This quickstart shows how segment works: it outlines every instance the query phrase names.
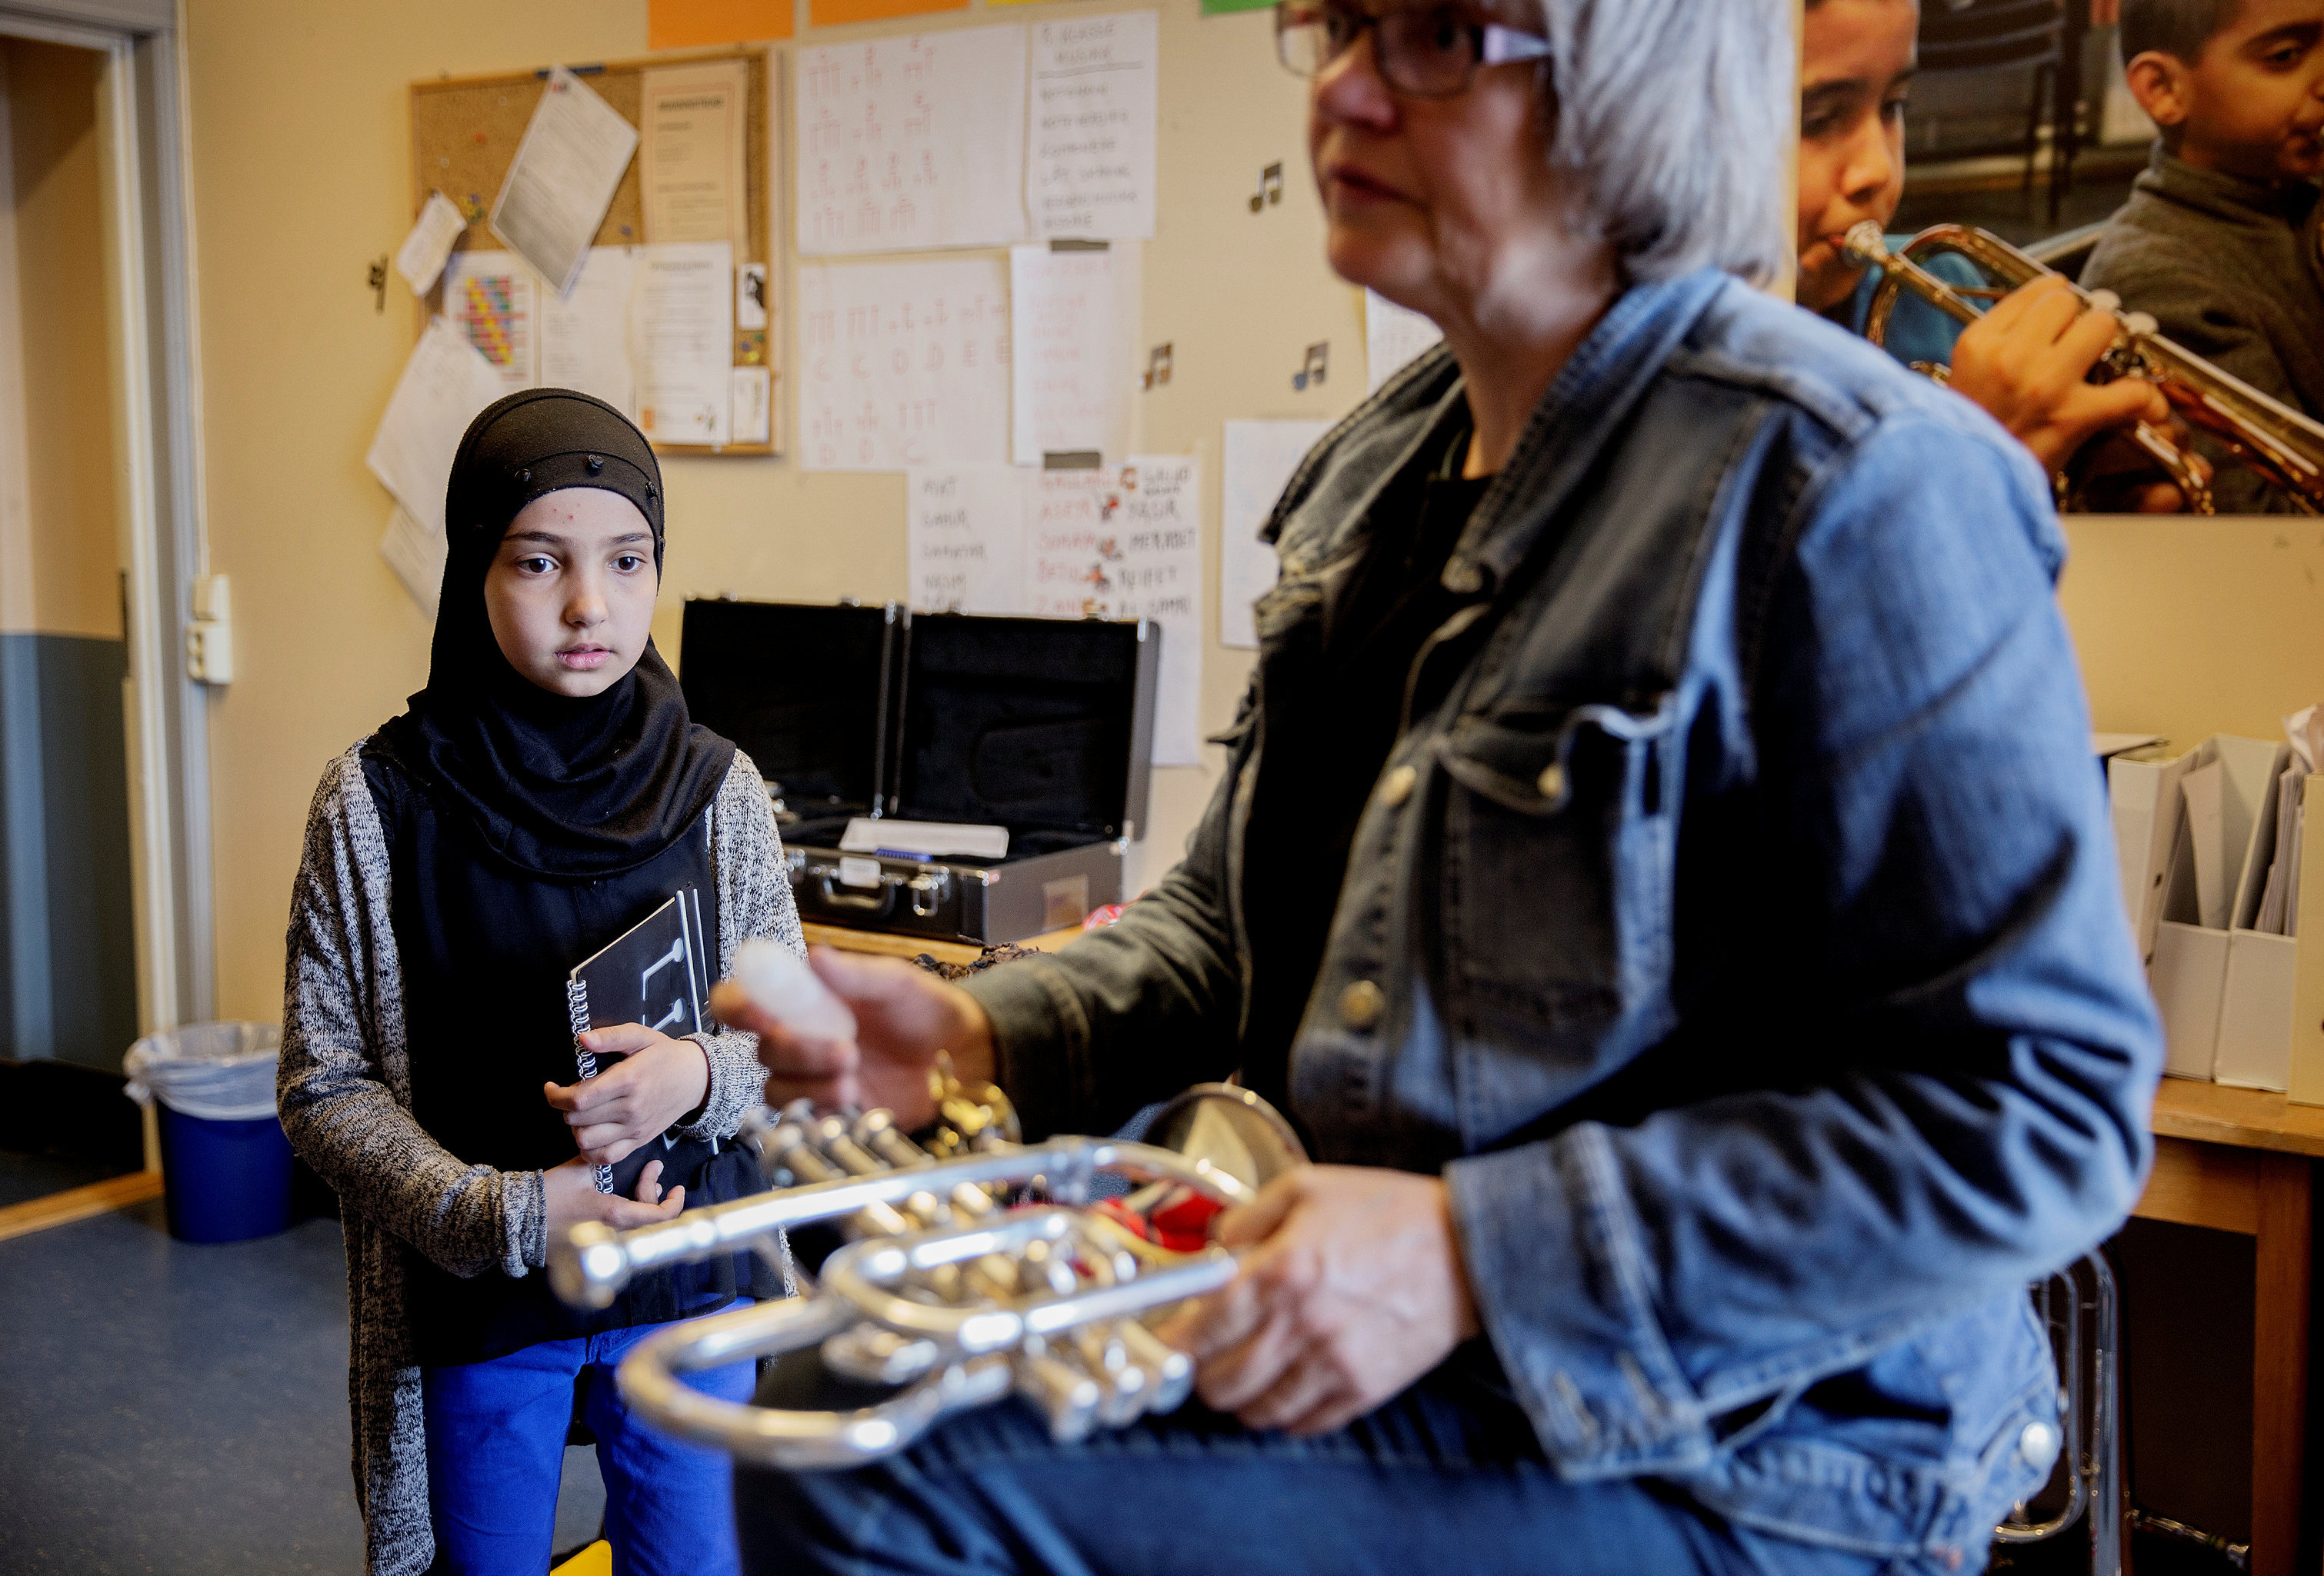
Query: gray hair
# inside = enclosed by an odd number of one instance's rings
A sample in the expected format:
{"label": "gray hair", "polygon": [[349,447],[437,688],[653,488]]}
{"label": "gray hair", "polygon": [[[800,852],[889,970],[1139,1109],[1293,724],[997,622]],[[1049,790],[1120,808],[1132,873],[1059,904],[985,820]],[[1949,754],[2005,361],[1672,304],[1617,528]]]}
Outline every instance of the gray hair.
{"label": "gray hair", "polygon": [[1541,0],[1553,55],[1554,119],[1551,160],[1579,181],[1581,217],[1614,246],[1628,278],[1641,282],[1667,279],[1710,265],[1762,285],[1778,278],[1794,261],[1787,205],[1796,108],[1796,51],[1790,0]]}

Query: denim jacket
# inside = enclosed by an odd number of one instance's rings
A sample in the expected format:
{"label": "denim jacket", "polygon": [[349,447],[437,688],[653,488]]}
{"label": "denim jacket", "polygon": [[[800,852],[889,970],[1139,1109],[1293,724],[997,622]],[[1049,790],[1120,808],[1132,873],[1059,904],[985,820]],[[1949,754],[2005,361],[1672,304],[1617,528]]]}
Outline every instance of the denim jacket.
{"label": "denim jacket", "polygon": [[[1627,290],[1556,378],[1443,572],[1472,603],[1422,649],[1413,692],[1443,698],[1406,721],[1360,824],[1321,972],[1290,1054],[1293,1104],[1324,1160],[1442,1173],[1484,1328],[1553,1464],[1570,1479],[1656,1476],[1732,1519],[1822,1544],[1957,1564],[2051,1466],[2056,1381],[2024,1289],[2112,1230],[2141,1188],[2162,1037],[2129,936],[2073,653],[2052,594],[2063,545],[2038,467],[1985,416],[1823,321],[1709,272]],[[1458,368],[1442,348],[1406,370],[1324,438],[1295,475],[1272,521],[1282,578],[1258,605],[1262,652],[1220,788],[1183,861],[1112,929],[970,983],[993,1020],[1003,1079],[1032,1130],[1095,1126],[1235,1063],[1247,959],[1239,911],[1241,848],[1272,687],[1289,691],[1370,536],[1370,509],[1401,467],[1439,450],[1463,398]]]}

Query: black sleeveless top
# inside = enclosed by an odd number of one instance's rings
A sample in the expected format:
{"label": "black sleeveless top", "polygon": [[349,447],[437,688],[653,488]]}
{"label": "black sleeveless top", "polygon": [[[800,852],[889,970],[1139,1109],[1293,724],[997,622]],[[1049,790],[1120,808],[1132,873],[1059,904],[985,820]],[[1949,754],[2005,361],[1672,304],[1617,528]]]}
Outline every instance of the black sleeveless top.
{"label": "black sleeveless top", "polygon": [[[543,1083],[572,1083],[578,1074],[565,990],[571,969],[650,914],[685,885],[696,889],[707,937],[720,934],[706,812],[658,855],[625,871],[564,880],[518,870],[489,852],[460,816],[444,811],[401,760],[374,741],[362,751],[363,768],[390,845],[392,923],[401,963],[413,1113],[421,1127],[460,1160],[503,1170],[547,1170],[576,1156],[570,1128],[542,1097]],[[513,1279],[495,1270],[465,1279],[414,1257],[410,1282],[414,1337],[420,1361],[429,1366],[476,1362],[535,1344],[711,1312],[751,1287],[750,1260],[727,1258],[641,1276],[607,1310],[581,1313],[557,1301],[541,1272]],[[649,1157],[662,1158],[661,1186],[685,1184],[687,1209],[741,1196],[761,1186],[747,1154],[733,1147],[689,1139],[634,1155],[615,1171],[631,1178]]]}

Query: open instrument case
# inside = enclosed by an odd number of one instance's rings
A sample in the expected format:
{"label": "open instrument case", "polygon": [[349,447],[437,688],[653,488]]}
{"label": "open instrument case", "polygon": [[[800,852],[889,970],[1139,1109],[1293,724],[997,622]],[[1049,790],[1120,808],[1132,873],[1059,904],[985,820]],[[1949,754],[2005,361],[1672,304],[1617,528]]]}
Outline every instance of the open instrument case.
{"label": "open instrument case", "polygon": [[[1150,622],[909,613],[900,607],[687,600],[681,635],[680,681],[693,718],[740,744],[768,780],[802,919],[988,945],[1078,924],[1093,908],[1123,899],[1123,861],[1146,818],[1161,630]],[[1002,825],[1010,834],[1007,857],[922,859],[841,851],[840,840],[853,816]]]}

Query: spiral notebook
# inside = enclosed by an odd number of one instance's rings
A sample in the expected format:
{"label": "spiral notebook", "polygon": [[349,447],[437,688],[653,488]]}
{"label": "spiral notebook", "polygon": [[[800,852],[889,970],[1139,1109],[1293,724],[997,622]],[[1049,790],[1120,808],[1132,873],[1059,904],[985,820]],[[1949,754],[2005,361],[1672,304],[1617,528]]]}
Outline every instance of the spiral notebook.
{"label": "spiral notebook", "polygon": [[[635,1022],[678,1038],[706,1029],[706,955],[697,890],[688,884],[620,937],[571,969],[566,991],[579,1077],[592,1079],[602,1070],[600,1059],[580,1044],[579,1036],[590,1029]],[[659,1146],[648,1142],[615,1166],[596,1166],[596,1184],[600,1193],[626,1194],[647,1161],[675,1147],[678,1140],[665,1133]]]}

